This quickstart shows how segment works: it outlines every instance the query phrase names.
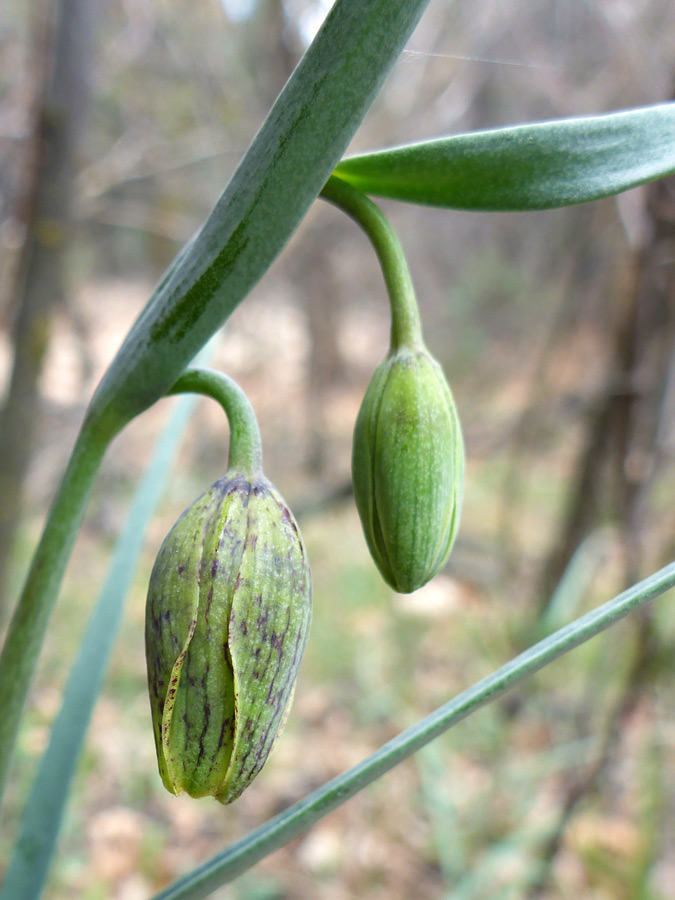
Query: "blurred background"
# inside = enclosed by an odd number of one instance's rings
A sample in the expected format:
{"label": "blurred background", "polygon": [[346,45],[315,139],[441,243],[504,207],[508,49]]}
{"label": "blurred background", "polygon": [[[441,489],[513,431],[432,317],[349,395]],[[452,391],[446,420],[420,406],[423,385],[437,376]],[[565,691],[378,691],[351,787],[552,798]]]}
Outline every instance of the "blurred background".
{"label": "blurred background", "polygon": [[[407,252],[429,347],[444,366],[459,408],[468,452],[462,530],[447,569],[422,591],[402,597],[384,586],[367,552],[349,489],[351,430],[365,387],[388,346],[389,309],[375,257],[356,225],[318,201],[276,263],[217,337],[213,362],[243,384],[261,420],[267,472],[299,517],[314,572],[315,617],[289,725],[262,775],[233,807],[167,795],[156,772],[143,658],[144,599],[151,563],[166,532],[185,506],[226,470],[227,424],[217,405],[201,400],[188,428],[159,513],[153,519],[112,662],[84,750],[47,895],[52,900],[141,900],[351,764],[542,636],[675,557],[675,184],[667,179],[612,199],[567,209],[528,214],[468,214],[382,202]],[[330,4],[313,0],[57,0],[3,0],[0,23],[0,620],[5,626],[92,391],[165,267],[209,212]],[[670,595],[569,655],[452,731],[216,896],[227,900],[366,900],[540,898],[667,900],[675,889],[675,612]],[[674,89],[675,6],[667,0],[557,0],[461,3],[433,0],[352,144],[355,151],[464,131],[572,115],[592,114],[669,100]],[[24,723],[0,841],[0,875],[8,857],[21,806],[59,706],[61,691],[134,490],[175,400],[163,401],[130,425],[110,448],[54,614]]]}

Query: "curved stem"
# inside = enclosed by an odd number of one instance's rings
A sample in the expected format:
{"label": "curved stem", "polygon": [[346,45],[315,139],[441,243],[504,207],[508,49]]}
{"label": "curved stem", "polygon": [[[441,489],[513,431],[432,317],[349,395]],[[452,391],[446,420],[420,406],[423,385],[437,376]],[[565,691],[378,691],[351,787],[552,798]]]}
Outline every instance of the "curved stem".
{"label": "curved stem", "polygon": [[2,700],[2,714],[0,718],[0,800],[2,796],[18,731],[22,711],[60,583],[92,490],[101,461],[113,434],[100,432],[89,420],[84,422],[50,511],[23,590],[15,609],[0,656],[0,696]]}
{"label": "curved stem", "polygon": [[254,411],[246,395],[236,382],[225,374],[212,369],[187,369],[169,390],[167,394],[190,393],[203,394],[217,401],[223,407],[230,426],[230,440],[228,468],[236,470],[251,478],[260,475],[262,471],[262,448],[260,432]]}
{"label": "curved stem", "polygon": [[399,241],[384,214],[369,198],[336,176],[331,176],[319,195],[341,209],[360,225],[370,240],[377,254],[383,273],[390,301],[392,317],[391,336],[391,350],[419,347],[423,343],[419,311],[406,259]]}
{"label": "curved stem", "polygon": [[539,642],[387,743],[366,759],[276,816],[156,895],[152,900],[202,900],[223,884],[231,881],[275,850],[289,842],[336,808],[447,730],[521,681],[675,585],[675,566],[674,562]]}

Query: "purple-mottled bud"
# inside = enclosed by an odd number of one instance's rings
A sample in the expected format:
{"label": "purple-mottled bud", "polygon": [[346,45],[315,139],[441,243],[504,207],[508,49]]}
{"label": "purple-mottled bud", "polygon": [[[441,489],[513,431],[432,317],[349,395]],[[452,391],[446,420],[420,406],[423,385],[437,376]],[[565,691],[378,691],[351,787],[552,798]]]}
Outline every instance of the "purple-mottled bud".
{"label": "purple-mottled bud", "polygon": [[146,607],[146,652],[151,709],[160,774],[166,788],[174,794],[185,792],[194,797],[212,795],[225,804],[237,798],[261,769],[285,720],[311,621],[311,577],[303,543],[294,518],[274,486],[263,477],[251,479],[232,473],[215,483],[184,512],[163,543],[152,572]]}

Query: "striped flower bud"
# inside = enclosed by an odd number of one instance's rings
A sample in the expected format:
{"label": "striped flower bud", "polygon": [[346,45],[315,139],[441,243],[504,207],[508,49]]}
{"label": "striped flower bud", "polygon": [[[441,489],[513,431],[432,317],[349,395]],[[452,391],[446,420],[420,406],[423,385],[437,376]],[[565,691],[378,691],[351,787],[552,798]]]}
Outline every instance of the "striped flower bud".
{"label": "striped flower bud", "polygon": [[154,734],[161,777],[166,788],[174,794],[185,792],[194,797],[212,795],[225,804],[237,798],[262,768],[284,723],[309,630],[311,615],[311,581],[305,550],[295,520],[277,490],[262,476],[246,476],[235,472],[216,482],[183,513],[162,545],[151,576],[146,610],[146,654]]}
{"label": "striped flower bud", "polygon": [[419,347],[401,347],[395,351],[376,369],[361,406],[354,432],[352,469],[355,499],[370,552],[386,582],[398,592],[411,592],[421,587],[441,569],[447,560],[458,529],[463,483],[464,455],[460,424],[450,389],[440,366],[426,350]]}

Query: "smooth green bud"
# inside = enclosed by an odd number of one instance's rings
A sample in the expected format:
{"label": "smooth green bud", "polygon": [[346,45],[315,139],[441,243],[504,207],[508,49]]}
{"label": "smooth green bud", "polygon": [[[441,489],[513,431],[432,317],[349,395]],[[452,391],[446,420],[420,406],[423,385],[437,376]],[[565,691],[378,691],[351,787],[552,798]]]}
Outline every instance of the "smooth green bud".
{"label": "smooth green bud", "polygon": [[151,708],[159,768],[164,785],[172,793],[186,792],[193,797],[212,795],[225,804],[237,798],[261,769],[285,720],[311,621],[311,579],[305,551],[295,520],[277,490],[263,476],[251,478],[232,472],[214,484],[185,511],[162,544],[151,577],[146,606],[146,653]]}
{"label": "smooth green bud", "polygon": [[402,348],[394,352],[376,369],[361,406],[354,432],[352,470],[355,499],[370,552],[386,582],[398,592],[411,592],[423,586],[442,568],[448,557],[458,529],[463,484],[464,454],[460,424],[452,396],[441,367],[425,349]]}

